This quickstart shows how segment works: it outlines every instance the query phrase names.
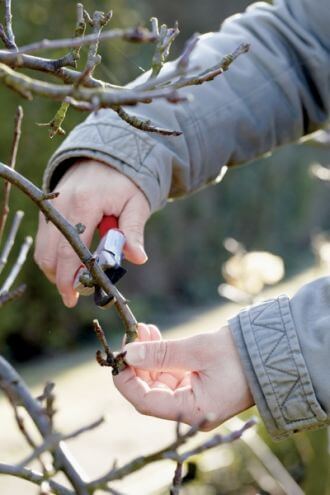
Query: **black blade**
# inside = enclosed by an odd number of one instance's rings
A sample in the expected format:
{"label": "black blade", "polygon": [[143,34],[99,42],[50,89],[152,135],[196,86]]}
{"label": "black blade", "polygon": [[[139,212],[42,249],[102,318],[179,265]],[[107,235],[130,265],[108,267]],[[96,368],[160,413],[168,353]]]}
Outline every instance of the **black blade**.
{"label": "black blade", "polygon": [[127,270],[126,270],[120,266],[116,268],[112,268],[105,270],[105,273],[109,279],[114,285],[125,275]]}
{"label": "black blade", "polygon": [[[98,286],[95,287],[94,298],[95,304],[101,308],[108,305],[112,301],[113,297],[108,295]],[[116,268],[112,268],[105,270],[105,274],[114,285],[125,275],[126,271],[123,267],[118,267]]]}

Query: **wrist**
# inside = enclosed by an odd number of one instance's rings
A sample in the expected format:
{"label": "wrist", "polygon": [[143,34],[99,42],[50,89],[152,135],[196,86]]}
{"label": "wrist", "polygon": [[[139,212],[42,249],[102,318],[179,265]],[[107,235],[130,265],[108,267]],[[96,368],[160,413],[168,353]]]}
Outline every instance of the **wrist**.
{"label": "wrist", "polygon": [[233,416],[240,413],[254,405],[255,403],[240,357],[239,353],[229,327],[225,325],[219,332],[219,337],[221,341],[222,352],[221,353],[221,359],[223,359],[224,368],[230,377],[224,376],[223,381],[224,385],[230,387],[226,394],[229,398],[227,415],[226,420]]}

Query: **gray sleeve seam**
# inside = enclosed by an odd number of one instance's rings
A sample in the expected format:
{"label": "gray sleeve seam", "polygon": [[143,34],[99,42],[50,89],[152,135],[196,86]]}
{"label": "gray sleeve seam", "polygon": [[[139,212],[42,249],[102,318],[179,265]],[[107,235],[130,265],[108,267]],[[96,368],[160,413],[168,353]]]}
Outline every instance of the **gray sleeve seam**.
{"label": "gray sleeve seam", "polygon": [[[277,300],[271,301],[244,311],[240,315],[244,338],[260,385],[273,416],[279,427],[293,429],[297,425],[305,423],[304,427],[311,427],[317,422],[322,422],[326,420],[326,415],[317,401],[307,369],[300,348],[289,305],[289,301],[286,296],[282,296]],[[274,385],[276,381],[282,385],[277,391]],[[272,338],[276,340],[269,350],[269,344]],[[274,359],[276,349],[279,357]]]}

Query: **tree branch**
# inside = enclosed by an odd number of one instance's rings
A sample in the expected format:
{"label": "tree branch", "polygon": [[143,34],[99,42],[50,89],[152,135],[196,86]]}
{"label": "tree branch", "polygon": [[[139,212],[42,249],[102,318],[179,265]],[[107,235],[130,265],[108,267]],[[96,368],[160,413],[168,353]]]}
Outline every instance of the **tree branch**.
{"label": "tree branch", "polygon": [[165,99],[172,102],[182,101],[182,98],[178,99],[177,93],[171,87],[142,92],[135,89],[124,88],[120,91],[107,88],[87,88],[64,85],[58,85],[34,79],[22,74],[16,72],[3,63],[0,63],[0,80],[8,87],[27,99],[31,100],[33,95],[40,96],[57,101],[64,101],[66,97],[71,97],[79,101],[91,103],[97,99],[99,108],[109,108],[122,105],[133,106],[139,103],[149,103],[155,99]]}
{"label": "tree branch", "polygon": [[[43,438],[46,438],[51,432],[51,423],[39,401],[33,398],[26,385],[18,374],[4,358],[0,356],[0,386],[5,393],[10,395],[15,398],[16,403],[24,407],[31,418]],[[53,456],[56,468],[63,471],[72,484],[77,495],[88,495],[85,482],[79,468],[76,466],[68,452],[65,444],[62,441],[54,450]]]}
{"label": "tree branch", "polygon": [[[24,467],[20,467],[9,465],[4,463],[0,463],[0,474],[12,476],[29,481],[37,485],[41,486],[45,480],[44,475],[33,470]],[[74,492],[55,481],[49,479],[48,482],[53,492],[57,495],[74,495],[78,492]]]}
{"label": "tree branch", "polygon": [[15,40],[15,38],[12,27],[12,17],[11,0],[5,0],[5,24],[6,36],[8,41],[8,45],[7,46],[12,49],[17,50],[17,46]]}
{"label": "tree branch", "polygon": [[11,288],[22,268],[25,262],[30,248],[33,242],[33,237],[27,236],[24,241],[22,245],[18,256],[16,261],[11,270],[8,276],[0,290],[0,295],[10,291]]}
{"label": "tree branch", "polygon": [[177,435],[176,440],[164,448],[149,455],[136,458],[120,468],[114,467],[110,471],[100,478],[87,484],[89,489],[101,489],[107,486],[107,483],[123,478],[136,471],[141,469],[151,463],[162,460],[173,460],[178,463],[182,463],[192,456],[223,444],[231,443],[242,436],[245,431],[256,424],[255,418],[247,422],[238,430],[227,435],[216,435],[206,442],[183,454],[178,454],[178,449],[187,442],[187,440],[195,436],[206,420],[204,420],[198,424],[191,427],[185,434]]}
{"label": "tree branch", "polygon": [[142,131],[155,133],[166,136],[178,136],[182,135],[182,131],[176,131],[168,129],[161,128],[156,126],[152,124],[150,120],[144,121],[140,119],[133,115],[128,114],[122,107],[114,108],[114,109],[121,118],[123,120],[132,126]]}
{"label": "tree branch", "polygon": [[90,424],[80,428],[69,434],[65,435],[58,433],[54,433],[47,437],[42,444],[34,448],[33,452],[28,456],[18,463],[17,467],[21,468],[28,465],[33,461],[41,456],[45,452],[49,451],[53,451],[61,442],[73,439],[85,433],[93,430],[97,428],[105,421],[103,417]]}
{"label": "tree branch", "polygon": [[[15,117],[14,133],[9,164],[10,167],[14,169],[16,165],[17,154],[21,135],[21,130],[23,115],[23,110],[21,106],[18,106]],[[9,212],[9,201],[11,185],[8,181],[5,181],[4,184],[3,203],[2,208],[2,212],[0,216],[0,245],[1,242],[7,219]]]}
{"label": "tree branch", "polygon": [[0,295],[0,307],[1,309],[4,305],[22,297],[22,296],[26,289],[26,285],[25,284],[21,284],[20,286],[12,291],[1,294]]}
{"label": "tree branch", "polygon": [[19,227],[24,216],[24,212],[20,210],[16,212],[16,213],[8,236],[0,257],[0,275],[7,262],[12,248],[15,242],[16,237]]}
{"label": "tree branch", "polygon": [[123,29],[114,29],[101,33],[100,35],[96,34],[91,34],[75,38],[66,38],[55,40],[50,40],[46,39],[20,47],[15,54],[17,59],[20,54],[27,54],[42,50],[54,50],[70,48],[75,48],[89,45],[97,41],[97,40],[102,41],[119,39],[136,43],[151,43],[157,41],[154,34],[147,29],[139,26],[138,27]]}

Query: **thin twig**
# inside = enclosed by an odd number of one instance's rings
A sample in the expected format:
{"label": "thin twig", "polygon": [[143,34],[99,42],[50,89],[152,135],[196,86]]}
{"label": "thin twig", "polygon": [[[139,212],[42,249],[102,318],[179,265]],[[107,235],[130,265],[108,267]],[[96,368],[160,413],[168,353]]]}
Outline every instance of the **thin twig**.
{"label": "thin twig", "polygon": [[[14,414],[15,420],[19,430],[29,446],[33,449],[36,449],[36,444],[25,425],[24,417],[20,413],[18,406],[19,406],[19,398],[14,394],[13,390],[9,387],[4,389],[4,390],[7,397],[12,407]],[[46,476],[48,471],[46,466],[38,454],[35,458],[38,458],[42,471]]]}
{"label": "thin twig", "polygon": [[[21,130],[23,115],[23,110],[21,106],[18,106],[15,117],[14,133],[9,163],[9,166],[14,169],[16,165],[17,154],[21,135]],[[5,181],[4,186],[2,212],[0,215],[0,245],[2,238],[8,216],[9,212],[9,201],[11,185],[8,181]]]}
{"label": "thin twig", "polygon": [[15,40],[15,38],[12,26],[12,17],[11,0],[5,0],[5,27],[6,33],[10,48],[16,50],[17,50],[17,46]]}
{"label": "thin twig", "polygon": [[172,482],[172,486],[170,490],[170,495],[179,495],[182,481],[182,473],[183,463],[181,462],[177,462],[177,463],[174,475]]}
{"label": "thin twig", "polygon": [[[45,479],[43,474],[27,468],[10,465],[4,463],[0,463],[0,475],[6,475],[13,476],[19,478],[29,481],[37,485],[41,486]],[[53,492],[57,495],[76,495],[77,492],[72,491],[59,483],[53,480],[49,479],[48,482]]]}
{"label": "thin twig", "polygon": [[0,273],[1,273],[6,264],[8,260],[9,255],[14,244],[19,227],[24,216],[24,212],[20,210],[16,212],[16,213],[8,236],[0,257]]}
{"label": "thin twig", "polygon": [[182,463],[186,461],[190,457],[198,453],[223,444],[230,443],[241,437],[245,431],[255,425],[255,418],[247,422],[238,430],[227,435],[216,435],[210,440],[183,454],[178,454],[178,449],[183,445],[198,432],[205,422],[204,420],[198,424],[191,427],[186,433],[181,435],[173,442],[166,447],[147,456],[141,456],[129,462],[124,466],[117,468],[113,468],[101,478],[91,482],[87,485],[90,490],[97,489],[101,489],[110,482],[116,480],[121,479],[134,472],[141,469],[149,464],[162,460],[169,459]]}
{"label": "thin twig", "polygon": [[0,22],[0,38],[3,42],[6,47],[10,49],[12,48],[11,44],[5,31],[4,27]]}
{"label": "thin twig", "polygon": [[[59,134],[64,136],[65,131],[62,127],[63,123],[65,119],[70,105],[69,102],[64,101],[60,106],[54,117],[49,124],[49,136],[52,140],[52,138]],[[84,37],[86,28],[86,23],[84,17],[84,9],[82,4],[78,3],[77,6],[77,18],[75,30],[75,38]],[[72,49],[71,54],[74,60],[74,66],[77,67],[78,61],[80,58],[81,45]],[[91,78],[91,73],[87,79]]]}
{"label": "thin twig", "polygon": [[41,50],[49,49],[54,50],[66,48],[72,48],[89,45],[97,40],[101,41],[119,39],[126,41],[141,43],[152,43],[156,41],[154,33],[150,32],[148,29],[138,26],[134,28],[120,29],[114,29],[104,32],[99,35],[91,34],[83,37],[71,38],[67,38],[56,40],[50,40],[46,39],[20,47],[16,54],[17,55],[32,53]]}
{"label": "thin twig", "polygon": [[96,360],[100,366],[112,368],[112,374],[115,376],[119,374],[123,370],[127,367],[124,360],[126,352],[113,353],[108,343],[104,332],[98,320],[94,318],[93,325],[94,331],[105,353],[105,358],[103,358],[101,350],[96,352]]}
{"label": "thin twig", "polygon": [[23,295],[26,289],[26,285],[25,284],[21,284],[20,286],[12,291],[8,292],[5,293],[0,295],[0,308],[1,308],[5,305],[18,299]]}
{"label": "thin twig", "polygon": [[[74,59],[70,60],[68,56],[57,59],[44,58],[26,54],[21,54],[18,58],[14,52],[6,52],[0,50],[0,61],[14,69],[20,68],[33,70],[50,74],[60,79],[67,84],[73,84],[81,77],[81,72],[67,68],[66,65],[70,66],[74,64]],[[90,77],[89,79],[84,80],[83,85],[87,87],[106,87],[119,90],[123,88]]]}
{"label": "thin twig", "polygon": [[[17,398],[17,403],[24,407],[36,426],[42,437],[45,438],[51,434],[51,427],[49,419],[45,413],[43,407],[37,399],[33,398],[30,392],[20,376],[4,358],[0,355],[0,387],[6,393],[10,392],[13,397]],[[86,483],[80,469],[67,450],[65,443],[61,442],[54,450],[53,458],[56,468],[63,471],[72,484],[75,495],[89,495],[86,487]]]}
{"label": "thin twig", "polygon": [[170,49],[174,41],[180,33],[177,22],[173,28],[168,28],[166,24],[163,24],[159,31],[158,26],[158,20],[152,17],[152,28],[155,33],[159,32],[158,38],[159,36],[158,42],[156,46],[154,55],[152,60],[151,67],[150,79],[155,79],[158,75],[162,69],[170,53]]}
{"label": "thin twig", "polygon": [[152,124],[150,120],[144,121],[133,115],[128,114],[122,107],[114,108],[114,109],[121,119],[128,123],[133,127],[145,132],[149,132],[156,133],[161,135],[170,136],[178,136],[182,135],[182,132],[158,127]]}
{"label": "thin twig", "polygon": [[250,45],[246,43],[241,43],[231,54],[227,55],[217,64],[212,67],[205,70],[195,76],[184,77],[173,83],[172,88],[179,89],[184,87],[200,85],[213,80],[218,76],[222,74],[227,71],[229,67],[236,58],[242,54],[247,53],[250,47]]}
{"label": "thin twig", "polygon": [[12,286],[21,270],[25,262],[30,248],[33,242],[33,238],[27,235],[24,242],[21,247],[19,254],[16,261],[11,270],[8,276],[0,290],[0,294],[8,292]]}
{"label": "thin twig", "polygon": [[78,101],[87,102],[93,102],[96,98],[99,103],[99,108],[109,108],[123,105],[130,106],[134,106],[140,103],[151,103],[152,100],[159,99],[164,99],[172,102],[183,101],[178,98],[177,92],[170,87],[141,92],[134,89],[124,88],[119,92],[115,90],[107,88],[93,88],[77,87],[66,85],[59,85],[31,78],[15,71],[3,63],[0,63],[0,79],[5,85],[25,98],[31,100],[33,95],[45,97],[57,101],[63,101],[69,97],[73,98]]}
{"label": "thin twig", "polygon": [[93,430],[97,428],[105,422],[103,417],[90,424],[80,428],[69,434],[65,435],[58,433],[53,433],[45,439],[43,443],[39,446],[35,447],[32,453],[17,464],[17,467],[21,468],[22,467],[27,466],[36,459],[40,457],[43,453],[47,452],[53,452],[54,448],[58,446],[60,442],[70,440],[75,438],[85,433]]}

